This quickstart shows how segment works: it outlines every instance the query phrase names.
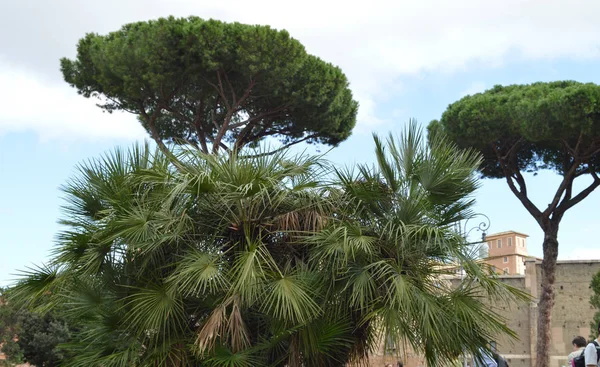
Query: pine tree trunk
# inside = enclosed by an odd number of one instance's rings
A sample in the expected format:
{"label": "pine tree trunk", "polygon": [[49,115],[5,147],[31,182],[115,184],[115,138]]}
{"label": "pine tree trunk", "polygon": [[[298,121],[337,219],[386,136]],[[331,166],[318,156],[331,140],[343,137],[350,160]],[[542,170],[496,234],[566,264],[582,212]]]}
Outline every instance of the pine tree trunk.
{"label": "pine tree trunk", "polygon": [[541,279],[541,289],[538,307],[538,323],[536,353],[536,367],[550,367],[551,326],[552,316],[552,312],[555,301],[555,275],[558,252],[558,243],[557,236],[558,228],[554,228],[545,231],[543,246],[543,255]]}

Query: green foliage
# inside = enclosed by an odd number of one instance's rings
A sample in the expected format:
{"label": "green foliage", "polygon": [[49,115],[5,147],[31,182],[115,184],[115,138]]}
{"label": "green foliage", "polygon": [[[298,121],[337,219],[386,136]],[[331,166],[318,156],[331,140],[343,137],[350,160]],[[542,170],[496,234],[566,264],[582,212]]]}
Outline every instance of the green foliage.
{"label": "green foliage", "polygon": [[57,319],[50,313],[41,315],[20,307],[13,300],[11,290],[2,290],[0,301],[0,343],[3,343],[2,352],[6,354],[9,363],[20,363],[25,361],[38,366],[56,366],[65,357],[58,345],[69,340],[70,336],[69,326],[62,320]]}
{"label": "green foliage", "polygon": [[345,76],[340,69],[307,53],[301,43],[294,39],[285,31],[280,31],[264,26],[206,20],[195,17],[177,18],[169,17],[152,21],[127,24],[121,30],[104,35],[90,33],[79,41],[76,60],[61,59],[61,69],[66,81],[85,97],[102,96],[100,107],[108,111],[123,110],[135,113],[154,139],[193,144],[208,152],[208,145],[212,145],[214,151],[225,146],[225,141],[237,149],[249,144],[255,144],[266,137],[277,136],[285,145],[305,141],[335,145],[349,137],[355,122],[358,105],[353,99]]}
{"label": "green foliage", "polygon": [[594,316],[593,320],[590,324],[590,331],[591,329],[590,338],[594,339],[599,336],[598,329],[598,325],[600,325],[600,272],[598,272],[592,279],[590,286],[593,293],[590,299],[590,303],[593,308],[597,310]]}
{"label": "green foliage", "polygon": [[[595,171],[598,160],[600,129],[600,86],[591,83],[585,84],[572,81],[561,81],[548,83],[536,83],[529,85],[496,86],[488,91],[465,97],[449,106],[442,116],[441,121],[434,121],[429,125],[430,132],[442,131],[461,147],[476,148],[483,156],[482,174],[487,177],[498,178],[504,177],[505,173],[498,159],[499,155],[505,157],[516,170],[529,172],[541,169],[550,169],[564,175],[576,157],[577,171],[582,173]],[[514,147],[515,153],[510,151]]]}
{"label": "green foliage", "polygon": [[1,352],[6,355],[8,363],[13,364],[22,362],[23,358],[23,354],[17,342],[14,340],[20,331],[19,314],[19,308],[9,301],[7,296],[8,290],[4,288],[0,287],[0,344],[2,344]]}
{"label": "green foliage", "polygon": [[[120,150],[80,166],[79,175],[64,187],[67,201],[63,222],[67,229],[60,234],[51,265],[26,274],[14,291],[31,308],[60,308],[62,316],[77,321],[77,331],[65,349],[70,353],[65,366],[129,366],[133,365],[198,366],[344,366],[349,362],[361,362],[380,340],[408,341],[434,365],[440,365],[466,351],[475,352],[498,332],[514,336],[492,307],[487,306],[488,296],[499,303],[509,297],[523,295],[493,278],[470,257],[466,241],[455,232],[456,224],[471,215],[472,193],[478,187],[474,172],[480,161],[474,152],[459,150],[443,139],[434,140],[429,149],[414,124],[399,140],[375,138],[378,164],[373,167],[360,166],[355,170],[332,170],[322,158],[276,154],[208,155],[193,149],[181,149],[172,154],[179,163],[176,170],[167,155],[144,146],[125,152]],[[460,261],[468,274],[459,288],[452,288],[440,278],[447,274],[444,266]]]}
{"label": "green foliage", "polygon": [[[560,223],[566,212],[586,198],[600,185],[600,177],[597,172],[600,161],[600,86],[569,81],[524,85],[497,86],[485,92],[465,97],[449,106],[439,121],[432,121],[429,126],[430,136],[447,136],[460,147],[474,149],[482,154],[483,162],[479,169],[484,177],[505,178],[510,189],[536,221],[544,233],[542,273],[542,289],[539,305],[539,336],[537,342],[537,366],[543,367],[549,364],[551,331],[548,321],[551,317],[554,298],[554,275],[558,253],[558,232]],[[562,176],[562,181],[547,206],[539,208],[530,199],[524,172],[536,172],[541,169],[548,169],[556,172]],[[573,189],[576,179],[586,176],[592,179],[583,190],[577,192]]]}
{"label": "green foliage", "polygon": [[47,366],[49,367],[58,366],[65,356],[58,345],[68,341],[70,337],[70,331],[68,326],[64,321],[58,320],[50,314],[42,316],[29,312],[24,312],[21,316],[21,330],[18,335],[18,344],[23,354],[24,360],[36,366]]}
{"label": "green foliage", "polygon": [[[17,342],[13,340],[10,340],[5,342],[2,347],[1,351],[5,354],[6,358],[5,363],[6,361],[6,366],[11,366],[17,364],[23,363],[24,357],[23,352]],[[1,362],[0,366],[4,366]]]}

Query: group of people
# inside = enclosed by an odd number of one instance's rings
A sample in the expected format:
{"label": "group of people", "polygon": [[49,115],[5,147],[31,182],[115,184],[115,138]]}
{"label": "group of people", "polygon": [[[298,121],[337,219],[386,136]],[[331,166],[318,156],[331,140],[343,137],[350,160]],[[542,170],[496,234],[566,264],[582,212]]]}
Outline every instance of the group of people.
{"label": "group of people", "polygon": [[[588,342],[583,336],[578,336],[572,340],[573,350],[568,356],[568,363],[567,367],[578,367],[582,366],[587,367],[600,367],[600,322],[597,327],[597,339]],[[482,351],[480,358],[475,358],[474,363],[475,367],[503,367],[508,365],[504,359],[494,352],[491,353]],[[385,367],[403,367],[402,361],[395,364],[386,364]]]}
{"label": "group of people", "polygon": [[[600,322],[597,326],[597,334],[598,338],[588,342],[584,337],[580,336],[574,338],[572,342],[573,346],[573,351],[568,356],[568,363],[567,367],[600,367]],[[495,356],[488,353],[482,353],[482,357],[475,361],[475,367],[502,367]],[[502,362],[506,364],[503,360]]]}
{"label": "group of people", "polygon": [[597,332],[598,338],[588,342],[583,336],[579,336],[572,340],[573,350],[568,356],[568,367],[578,367],[582,366],[589,367],[600,367],[600,322],[598,325]]}

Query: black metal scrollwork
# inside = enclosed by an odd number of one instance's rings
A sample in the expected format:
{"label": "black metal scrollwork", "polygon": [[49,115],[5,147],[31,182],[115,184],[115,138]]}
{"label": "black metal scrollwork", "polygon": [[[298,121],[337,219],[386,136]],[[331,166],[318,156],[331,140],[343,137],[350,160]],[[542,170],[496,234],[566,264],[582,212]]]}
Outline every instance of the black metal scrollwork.
{"label": "black metal scrollwork", "polygon": [[[491,224],[490,218],[484,214],[478,213],[473,215],[466,219],[463,226],[462,231],[463,236],[467,239],[474,230],[482,233],[481,238],[481,242],[485,242],[487,231]],[[472,227],[467,230],[470,220],[482,220],[478,224]],[[482,219],[476,219],[480,217]]]}

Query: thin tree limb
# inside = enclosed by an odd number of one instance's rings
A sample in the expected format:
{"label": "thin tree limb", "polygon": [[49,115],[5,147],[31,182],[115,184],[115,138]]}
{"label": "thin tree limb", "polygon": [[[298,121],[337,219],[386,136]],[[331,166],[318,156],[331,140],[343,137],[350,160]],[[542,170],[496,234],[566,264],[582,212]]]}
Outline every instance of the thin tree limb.
{"label": "thin tree limb", "polygon": [[318,136],[318,134],[312,134],[301,139],[286,145],[277,149],[273,151],[268,152],[255,155],[242,156],[239,158],[255,158],[267,156],[275,154],[287,149],[290,147],[310,139]]}
{"label": "thin tree limb", "polygon": [[[543,228],[542,218],[542,213],[528,197],[526,183],[517,166],[513,168],[509,166],[504,158],[500,153],[497,144],[491,143],[492,148],[496,155],[502,168],[508,185],[512,192],[521,202],[528,211],[537,221],[539,225]],[[519,189],[515,185],[515,181],[519,185]]]}
{"label": "thin tree limb", "polygon": [[556,212],[562,215],[570,208],[574,206],[583,200],[597,188],[600,184],[600,178],[595,172],[591,172],[591,174],[594,178],[594,180],[587,188],[583,190],[578,194],[570,200],[563,203],[557,208]]}

